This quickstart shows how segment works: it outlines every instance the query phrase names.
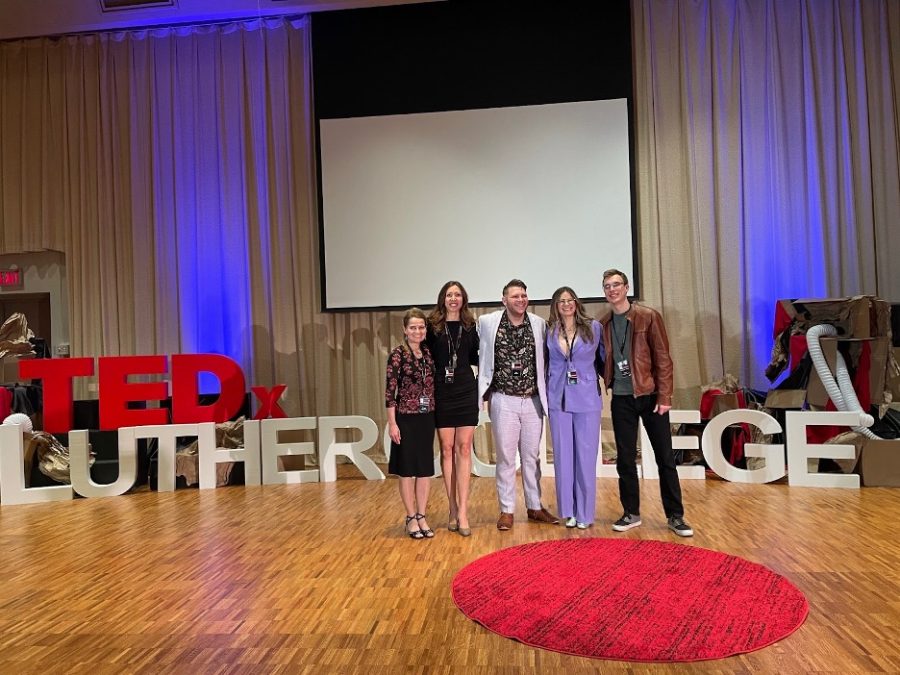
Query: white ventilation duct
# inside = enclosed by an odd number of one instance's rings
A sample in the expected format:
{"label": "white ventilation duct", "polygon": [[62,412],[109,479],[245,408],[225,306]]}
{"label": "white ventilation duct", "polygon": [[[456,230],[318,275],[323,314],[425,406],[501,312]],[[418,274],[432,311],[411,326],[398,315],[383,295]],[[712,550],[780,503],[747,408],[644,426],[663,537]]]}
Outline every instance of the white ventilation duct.
{"label": "white ventilation duct", "polygon": [[835,367],[837,379],[833,375],[823,354],[819,340],[820,336],[837,336],[837,331],[834,326],[827,324],[821,324],[809,328],[806,333],[807,345],[812,361],[821,380],[829,396],[839,411],[859,412],[861,425],[852,429],[870,439],[879,439],[868,427],[874,423],[874,418],[862,409],[850,379],[846,363],[840,350],[836,350],[836,362]]}

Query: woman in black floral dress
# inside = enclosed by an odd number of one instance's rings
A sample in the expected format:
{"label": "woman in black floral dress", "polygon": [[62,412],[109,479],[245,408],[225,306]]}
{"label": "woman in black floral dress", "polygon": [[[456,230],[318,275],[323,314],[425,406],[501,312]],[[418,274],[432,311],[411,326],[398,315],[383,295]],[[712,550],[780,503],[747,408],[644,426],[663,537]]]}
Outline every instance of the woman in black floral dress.
{"label": "woman in black floral dress", "polygon": [[435,534],[428,524],[425,515],[431,480],[434,474],[434,459],[433,446],[435,430],[434,411],[434,363],[430,352],[424,343],[426,332],[425,314],[418,308],[412,308],[403,316],[405,343],[395,348],[388,357],[385,396],[391,445],[388,472],[399,477],[400,496],[406,509],[405,530],[413,539],[432,538]]}

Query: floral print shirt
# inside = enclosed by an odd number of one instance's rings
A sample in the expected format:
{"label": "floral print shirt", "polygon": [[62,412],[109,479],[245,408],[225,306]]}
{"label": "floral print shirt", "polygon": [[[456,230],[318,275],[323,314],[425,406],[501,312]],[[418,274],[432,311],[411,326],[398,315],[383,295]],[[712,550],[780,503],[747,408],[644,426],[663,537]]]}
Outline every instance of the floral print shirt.
{"label": "floral print shirt", "polygon": [[515,326],[509,321],[507,313],[503,312],[495,338],[494,372],[491,389],[512,396],[532,396],[538,393],[534,333],[527,315],[521,325]]}
{"label": "floral print shirt", "polygon": [[[386,408],[395,407],[400,414],[415,414],[434,411],[434,364],[430,351],[422,344],[422,359],[416,359],[412,352],[405,346],[398,346],[390,353],[387,363],[385,398]],[[427,398],[427,411],[420,410],[421,397]]]}

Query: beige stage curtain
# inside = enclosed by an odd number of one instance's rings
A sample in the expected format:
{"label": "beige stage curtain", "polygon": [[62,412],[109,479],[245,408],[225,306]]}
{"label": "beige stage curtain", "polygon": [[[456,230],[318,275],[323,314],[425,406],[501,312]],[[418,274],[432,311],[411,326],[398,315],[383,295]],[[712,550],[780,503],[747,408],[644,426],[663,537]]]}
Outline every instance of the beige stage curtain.
{"label": "beige stage curtain", "polygon": [[745,385],[766,386],[764,371],[769,358],[774,301],[780,297],[836,296],[870,292],[900,302],[900,172],[897,165],[900,154],[900,4],[894,0],[633,0],[633,16],[638,187],[643,291],[649,303],[664,309],[676,358],[677,405],[696,406],[698,385],[718,379],[727,371],[740,377]]}
{"label": "beige stage curtain", "polygon": [[[0,43],[0,253],[58,249],[66,253],[73,356],[191,352],[221,336],[221,350],[240,361],[252,385],[288,384],[284,408],[289,415],[366,415],[383,425],[383,370],[388,350],[401,338],[400,313],[320,313],[308,27],[305,18]],[[772,301],[778,296],[872,292],[898,299],[897,238],[889,236],[900,214],[897,150],[900,23],[896,2],[830,3],[793,0],[732,2],[634,1],[636,131],[642,289],[648,303],[665,311],[676,356],[677,406],[695,407],[699,386],[729,371],[757,385],[768,356]]]}
{"label": "beige stage curtain", "polygon": [[[313,167],[308,20],[299,19],[111,33],[9,42],[0,45],[0,153],[2,248],[3,253],[54,249],[66,252],[73,355],[167,354],[196,351],[207,331],[229,335],[222,350],[240,361],[252,385],[288,384],[284,409],[291,415],[367,414],[379,418],[382,365],[398,320],[387,314],[318,314],[318,251]],[[197,307],[210,325],[202,325],[189,308]],[[226,313],[209,309],[217,304],[229,307]]]}

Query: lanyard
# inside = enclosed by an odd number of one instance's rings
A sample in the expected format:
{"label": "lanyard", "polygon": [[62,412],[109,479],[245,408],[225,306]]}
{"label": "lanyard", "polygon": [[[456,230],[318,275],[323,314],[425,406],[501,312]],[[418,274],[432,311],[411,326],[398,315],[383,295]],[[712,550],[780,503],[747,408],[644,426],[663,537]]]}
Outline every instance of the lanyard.
{"label": "lanyard", "polygon": [[421,375],[421,384],[424,389],[427,372],[425,355],[423,350],[421,359],[417,358],[414,353],[412,354],[414,361],[416,367]]}
{"label": "lanyard", "polygon": [[565,356],[567,364],[571,365],[572,359],[572,354],[577,337],[577,325],[572,341],[570,345],[567,331],[564,325],[561,325],[561,328],[566,345],[567,350]]}
{"label": "lanyard", "polygon": [[521,324],[517,326],[512,324],[508,319],[508,315],[504,312],[505,326],[501,321],[501,325],[508,340],[509,347],[513,355],[523,359],[527,358],[528,350],[534,346],[533,342],[534,338],[530,322],[527,317]]}
{"label": "lanyard", "polygon": [[413,361],[413,366],[414,372],[417,371],[421,374],[421,384],[424,389],[427,372],[425,354],[420,345],[422,353],[422,358],[417,358],[411,347],[409,345],[407,340],[407,346]]}
{"label": "lanyard", "polygon": [[[621,341],[620,340],[619,349],[620,353],[624,356],[624,349],[627,338],[628,333],[629,323],[626,318],[626,324],[624,334]],[[614,340],[618,342],[618,338],[616,334],[615,320],[611,318],[612,326],[612,332]]]}
{"label": "lanyard", "polygon": [[457,356],[461,340],[462,330],[462,324],[459,325],[459,333],[456,340],[456,345],[454,346],[450,332],[450,328],[449,324],[445,323],[445,331],[447,336],[449,356],[450,356],[450,366],[455,372],[457,361]]}

